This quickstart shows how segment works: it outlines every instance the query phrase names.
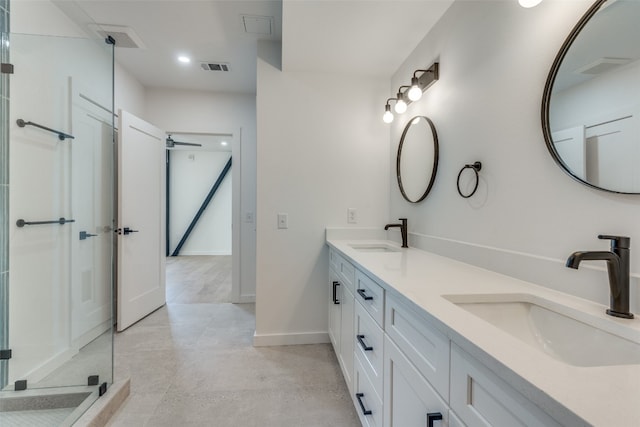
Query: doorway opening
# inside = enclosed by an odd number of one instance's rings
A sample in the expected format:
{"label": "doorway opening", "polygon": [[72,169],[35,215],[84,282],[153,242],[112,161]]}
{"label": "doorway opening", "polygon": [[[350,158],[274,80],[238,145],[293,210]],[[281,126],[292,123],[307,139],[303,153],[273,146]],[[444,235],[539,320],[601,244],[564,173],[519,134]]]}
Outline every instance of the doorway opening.
{"label": "doorway opening", "polygon": [[167,132],[166,193],[166,252],[167,256],[166,273],[166,303],[233,303],[233,260],[236,256],[239,240],[234,240],[233,221],[237,186],[235,181],[239,175],[239,162],[233,163],[233,150],[239,143],[233,133],[215,133]]}

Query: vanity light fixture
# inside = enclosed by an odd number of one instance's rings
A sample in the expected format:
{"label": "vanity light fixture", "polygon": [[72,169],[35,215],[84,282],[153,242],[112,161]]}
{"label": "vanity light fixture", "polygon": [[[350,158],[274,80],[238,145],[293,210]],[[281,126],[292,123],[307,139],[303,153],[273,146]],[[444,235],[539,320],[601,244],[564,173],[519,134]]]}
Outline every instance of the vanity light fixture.
{"label": "vanity light fixture", "polygon": [[386,103],[385,107],[385,111],[383,115],[383,121],[386,123],[390,123],[393,121],[394,117],[393,113],[391,111],[391,107],[389,103],[390,101],[396,99],[394,98],[389,98]]}
{"label": "vanity light fixture", "polygon": [[435,62],[427,69],[421,69],[414,71],[411,81],[411,86],[403,85],[399,87],[396,97],[387,99],[385,107],[385,112],[382,119],[386,123],[391,123],[395,117],[391,111],[390,101],[395,101],[394,109],[396,113],[401,114],[407,111],[408,103],[416,101],[420,99],[423,92],[439,79],[439,63]]}

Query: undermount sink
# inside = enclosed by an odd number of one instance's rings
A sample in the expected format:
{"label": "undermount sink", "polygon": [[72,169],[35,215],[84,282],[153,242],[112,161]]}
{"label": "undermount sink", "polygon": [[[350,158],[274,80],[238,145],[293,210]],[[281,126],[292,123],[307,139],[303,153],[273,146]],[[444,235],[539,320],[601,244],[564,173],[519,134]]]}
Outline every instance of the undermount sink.
{"label": "undermount sink", "polygon": [[400,252],[401,249],[397,247],[384,243],[354,243],[348,245],[357,251],[362,252]]}
{"label": "undermount sink", "polygon": [[627,327],[611,320],[596,317],[530,294],[471,294],[469,295],[443,295],[443,297],[459,307],[480,318],[529,345],[566,364],[585,367],[640,364],[640,333],[636,330]]}

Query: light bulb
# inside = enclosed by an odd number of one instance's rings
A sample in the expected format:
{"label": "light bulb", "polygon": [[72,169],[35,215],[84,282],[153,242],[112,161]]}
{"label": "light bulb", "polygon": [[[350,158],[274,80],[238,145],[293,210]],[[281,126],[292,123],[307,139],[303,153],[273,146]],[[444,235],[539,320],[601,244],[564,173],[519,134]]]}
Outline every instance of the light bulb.
{"label": "light bulb", "polygon": [[404,113],[407,109],[407,105],[405,101],[402,99],[398,99],[396,103],[395,104],[394,109],[396,113],[400,114]]}
{"label": "light bulb", "polygon": [[383,116],[383,121],[386,123],[390,123],[393,121],[394,117],[391,111],[390,110],[390,105],[388,104],[386,104],[385,108],[385,112]]}
{"label": "light bulb", "polygon": [[542,0],[518,0],[518,1],[520,5],[521,6],[525,8],[531,8],[536,6],[541,3]]}
{"label": "light bulb", "polygon": [[411,86],[407,93],[408,98],[412,101],[416,101],[420,99],[422,95],[422,90],[419,85],[419,80],[414,73],[414,77],[412,77],[411,82]]}
{"label": "light bulb", "polygon": [[417,101],[421,98],[422,94],[422,89],[421,91],[420,87],[416,84],[409,89],[407,94],[410,100],[413,101]]}
{"label": "light bulb", "polygon": [[180,56],[177,58],[179,62],[184,63],[190,63],[191,61],[191,59],[189,57],[185,56]]}

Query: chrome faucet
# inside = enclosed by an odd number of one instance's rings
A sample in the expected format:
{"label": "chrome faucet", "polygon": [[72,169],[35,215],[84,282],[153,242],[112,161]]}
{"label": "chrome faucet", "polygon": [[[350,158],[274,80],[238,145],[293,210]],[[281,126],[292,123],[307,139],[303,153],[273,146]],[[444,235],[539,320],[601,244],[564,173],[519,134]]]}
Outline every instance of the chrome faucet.
{"label": "chrome faucet", "polygon": [[408,232],[407,229],[407,219],[405,218],[400,218],[398,219],[402,222],[399,224],[389,224],[385,225],[384,229],[387,230],[390,228],[394,227],[398,227],[401,229],[402,243],[402,247],[404,248],[408,248],[407,239]]}
{"label": "chrome faucet", "polygon": [[603,260],[607,262],[607,266],[611,296],[610,299],[610,308],[606,310],[606,313],[612,316],[630,319],[634,318],[633,314],[629,312],[630,290],[630,265],[629,258],[630,238],[621,236],[598,235],[598,239],[604,239],[611,240],[611,251],[593,251],[575,252],[571,254],[567,261],[566,266],[577,270],[581,262],[587,260]]}

